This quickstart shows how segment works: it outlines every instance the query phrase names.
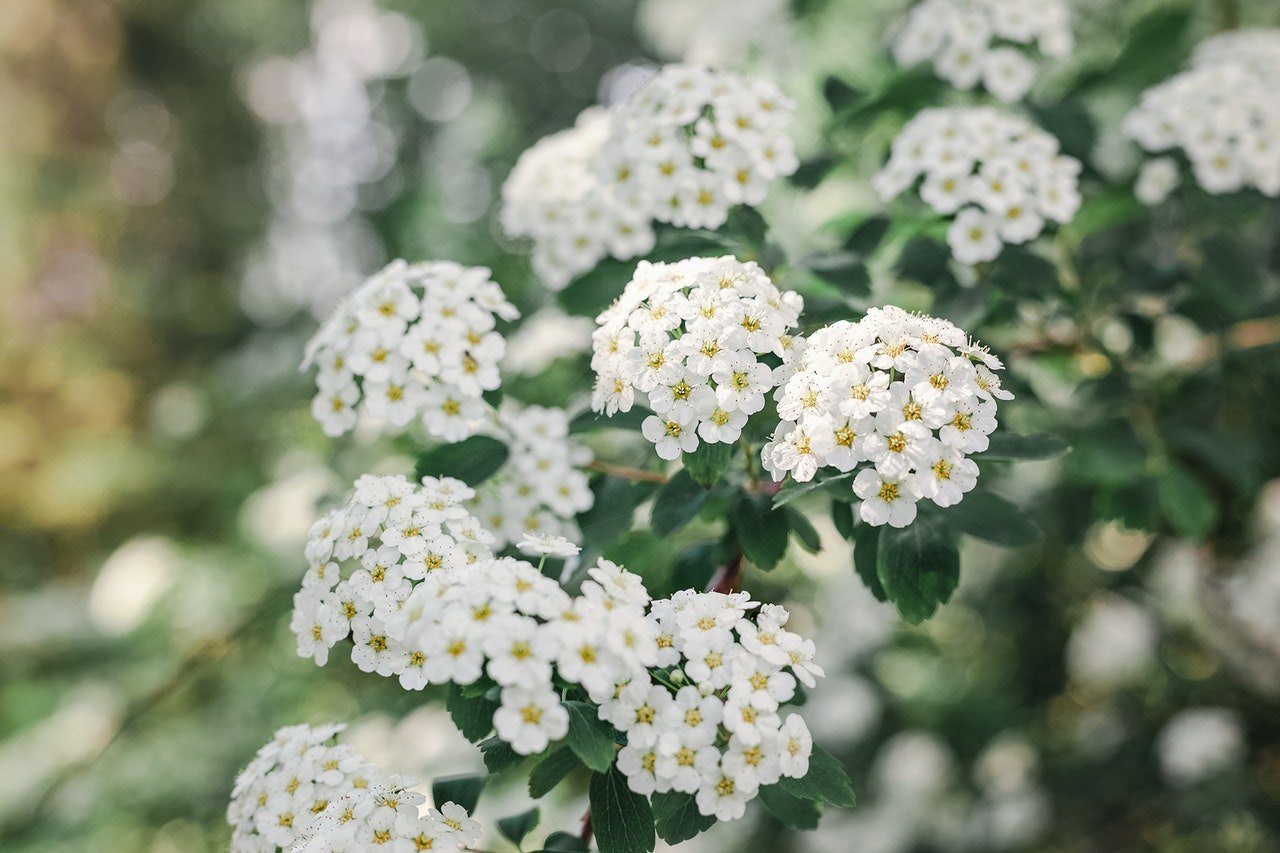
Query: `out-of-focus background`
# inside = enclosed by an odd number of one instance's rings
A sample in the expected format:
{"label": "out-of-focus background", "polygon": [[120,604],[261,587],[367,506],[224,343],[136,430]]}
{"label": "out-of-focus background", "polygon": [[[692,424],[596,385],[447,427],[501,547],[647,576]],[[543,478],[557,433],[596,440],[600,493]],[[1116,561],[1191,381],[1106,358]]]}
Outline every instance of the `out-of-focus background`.
{"label": "out-of-focus background", "polygon": [[[893,0],[610,0],[470,0],[464,3],[349,0],[265,4],[257,0],[25,0],[0,4],[0,694],[0,848],[17,853],[100,850],[166,853],[226,849],[223,813],[235,773],[281,724],[352,720],[347,739],[390,769],[426,778],[481,766],[440,705],[338,661],[323,670],[294,655],[288,604],[303,569],[300,547],[317,508],[366,470],[405,470],[396,446],[365,436],[330,442],[309,416],[310,379],[296,371],[304,341],[340,295],[390,258],[444,258],[488,266],[527,315],[551,300],[497,225],[498,191],[516,156],[541,136],[568,126],[585,106],[623,96],[648,66],[682,58],[771,75],[800,105],[794,133],[802,154],[819,148],[828,74],[871,86],[889,73],[884,34],[907,4]],[[922,628],[908,627],[860,586],[837,536],[820,555],[793,554],[783,577],[800,620],[816,635],[829,676],[805,710],[818,739],[847,761],[861,804],[806,835],[788,833],[755,812],[690,844],[700,850],[1276,850],[1280,844],[1280,481],[1257,483],[1229,555],[1180,543],[1131,512],[1090,511],[1083,497],[1130,462],[1098,451],[1081,459],[1022,465],[1006,492],[1032,505],[1051,534],[1043,546],[1013,552],[971,547],[958,597]],[[843,140],[844,166],[816,191],[776,187],[763,214],[796,253],[822,245],[821,223],[877,204],[867,184],[893,131],[879,124]],[[589,322],[546,312],[513,336],[507,392],[540,404],[580,400]],[[1095,356],[1118,363],[1136,346],[1155,362],[1193,365],[1204,331],[1175,317],[1145,337],[1115,330],[1116,351],[1030,370],[1042,397],[1066,402],[1077,384],[1100,379]],[[1078,63],[1115,54],[1132,24],[1162,3],[1083,0],[1077,6]],[[1092,93],[1097,168],[1119,179],[1138,159],[1113,128],[1141,90],[1131,82]],[[1280,25],[1270,0],[1192,3],[1186,40],[1239,24]],[[1252,432],[1232,444],[1224,464],[1245,478],[1277,473],[1275,434]],[[1276,425],[1279,360],[1272,344],[1236,366],[1256,371],[1256,403]],[[566,792],[543,811],[546,827],[572,829],[583,804]],[[1103,424],[1099,394],[1045,426]],[[523,805],[517,784],[482,803],[482,820]]]}

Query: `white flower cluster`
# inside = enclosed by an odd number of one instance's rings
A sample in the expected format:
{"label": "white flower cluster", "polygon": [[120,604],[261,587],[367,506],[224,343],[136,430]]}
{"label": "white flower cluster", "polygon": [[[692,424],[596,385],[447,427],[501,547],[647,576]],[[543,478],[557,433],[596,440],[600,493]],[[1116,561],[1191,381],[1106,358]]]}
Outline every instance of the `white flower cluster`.
{"label": "white flower cluster", "polygon": [[495,536],[494,548],[500,549],[518,541],[524,534],[546,534],[578,541],[581,536],[573,517],[593,507],[594,499],[586,474],[580,468],[591,461],[591,451],[569,435],[569,417],[563,409],[534,406],[522,407],[505,400],[498,414],[501,436],[510,449],[508,461],[494,476],[482,484],[470,509]]}
{"label": "white flower cluster", "polygon": [[971,89],[980,83],[997,98],[1010,102],[1020,100],[1034,83],[1038,64],[1028,55],[1036,46],[1044,56],[1060,59],[1070,54],[1074,45],[1068,4],[1062,0],[923,0],[907,16],[892,46],[894,58],[902,67],[931,60],[935,74],[958,88]]}
{"label": "white flower cluster", "polygon": [[[1146,151],[1159,152],[1181,149],[1189,159],[1196,182],[1209,194],[1223,194],[1252,187],[1269,196],[1280,195],[1280,100],[1275,93],[1280,85],[1280,29],[1220,34],[1200,44],[1195,53],[1191,68],[1144,92],[1139,106],[1126,115],[1122,130]],[[1159,203],[1177,183],[1169,178],[1171,164],[1162,166],[1158,181],[1144,171],[1140,193],[1143,203]]]}
{"label": "white flower cluster", "polygon": [[1022,244],[1039,236],[1048,220],[1068,223],[1082,204],[1077,181],[1081,166],[1077,159],[1059,153],[1059,143],[1053,136],[1020,117],[989,107],[931,108],[918,113],[895,138],[889,162],[873,179],[874,187],[885,202],[915,186],[920,177],[919,195],[936,213],[954,217],[946,237],[956,260],[967,265],[995,259],[1005,244]]}
{"label": "white flower cluster", "polygon": [[764,409],[766,396],[788,378],[803,340],[792,335],[804,303],[798,293],[780,291],[757,265],[727,256],[718,259],[694,258],[671,264],[641,262],[621,296],[597,318],[591,366],[596,375],[591,407],[608,415],[631,410],[637,393],[644,395],[654,414],[642,424],[643,435],[656,445],[658,456],[669,461],[697,449],[700,443],[736,443],[749,416]]}
{"label": "white flower cluster", "polygon": [[700,0],[693,4],[686,0],[644,0],[637,9],[637,28],[659,55],[689,63],[719,68],[736,67],[749,63],[756,67],[784,67],[785,60],[792,52],[794,38],[789,0]]}
{"label": "white flower cluster", "polygon": [[913,314],[892,306],[872,310],[860,322],[841,321],[813,333],[801,358],[798,370],[781,391],[778,411],[782,423],[762,452],[764,466],[778,481],[788,474],[798,481],[810,481],[822,466],[846,473],[867,462],[853,480],[853,491],[861,500],[859,514],[867,524],[906,527],[916,518],[918,500],[928,499],[943,507],[957,504],[976,483],[979,467],[967,456],[988,449],[988,436],[996,427],[996,399],[1011,399],[994,372],[1003,364],[983,347],[966,341],[965,333],[946,320]]}
{"label": "white flower cluster", "polygon": [[773,179],[793,173],[799,164],[785,129],[794,107],[771,82],[748,80],[732,73],[681,65],[668,65],[627,101],[612,110],[592,109],[582,114],[574,128],[543,139],[521,156],[503,188],[502,226],[508,235],[534,239],[533,268],[549,287],[559,289],[607,255],[626,260],[651,250],[655,241],[652,220],[688,228],[716,228],[724,223],[733,204],[759,205]]}
{"label": "white flower cluster", "polygon": [[783,777],[799,778],[807,775],[812,747],[811,733],[798,713],[782,717],[781,707],[795,696],[797,678],[811,688],[823,671],[814,661],[814,643],[784,629],[790,615],[779,605],[763,605],[752,621],[746,614],[759,606],[748,594],[686,591],[652,603],[650,618],[658,629],[659,665],[665,673],[634,679],[600,707],[598,715],[626,735],[627,744],[618,753],[617,764],[634,792],[647,796],[655,792],[677,791],[694,795],[700,813],[724,821],[740,818],[761,787],[773,785]]}
{"label": "white flower cluster", "polygon": [[450,802],[421,815],[419,809],[425,797],[407,789],[417,784],[415,780],[397,775],[387,776],[349,746],[331,743],[343,725],[318,726],[297,725],[280,728],[236,779],[226,817],[233,830],[231,853],[341,853],[345,851],[382,849],[402,851],[457,848],[474,844],[482,833],[479,825],[459,806]]}
{"label": "white flower cluster", "polygon": [[512,320],[520,316],[486,269],[437,260],[410,265],[399,259],[366,281],[347,297],[308,343],[302,370],[318,364],[317,393],[311,411],[329,436],[339,436],[353,428],[361,411],[398,429],[420,417],[429,435],[447,441],[459,441],[471,433],[486,411],[482,393],[500,386],[498,363],[506,349],[503,337],[495,331],[496,319]]}

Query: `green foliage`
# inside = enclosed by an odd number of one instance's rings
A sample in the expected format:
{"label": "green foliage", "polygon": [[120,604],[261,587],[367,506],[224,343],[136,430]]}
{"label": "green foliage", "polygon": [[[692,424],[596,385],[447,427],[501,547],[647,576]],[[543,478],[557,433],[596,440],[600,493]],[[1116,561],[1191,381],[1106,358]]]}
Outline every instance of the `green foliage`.
{"label": "green foliage", "polygon": [[484,774],[462,774],[434,779],[432,783],[432,802],[437,808],[446,803],[453,802],[470,813],[474,812],[477,802],[487,783],[489,777]]}
{"label": "green foliage", "polygon": [[664,536],[675,532],[683,527],[696,516],[708,497],[708,492],[694,479],[687,469],[681,469],[659,491],[654,501],[650,523],[655,533]]}
{"label": "green foliage", "polygon": [[818,532],[805,515],[794,507],[786,506],[782,511],[786,519],[791,533],[795,535],[797,542],[806,550],[811,553],[816,553],[821,550],[821,540]]}
{"label": "green foliage", "polygon": [[1034,544],[1040,540],[1043,534],[1039,526],[1016,505],[1001,497],[985,490],[977,489],[969,493],[957,504],[944,510],[942,514],[946,521],[954,530],[994,544],[1009,547],[1016,547]]}
{"label": "green foliage", "polygon": [[542,853],[588,853],[589,845],[578,837],[562,831],[557,831],[548,835],[543,844]]}
{"label": "green foliage", "polygon": [[414,478],[419,479],[425,476],[444,477],[454,477],[472,486],[479,485],[498,471],[505,463],[509,455],[509,449],[505,443],[492,437],[476,435],[458,443],[441,445],[420,455],[415,465]]}
{"label": "green foliage", "polygon": [[1160,476],[1158,489],[1159,505],[1165,517],[1176,532],[1191,539],[1202,539],[1210,533],[1218,521],[1219,509],[1213,494],[1192,472],[1175,462]]}
{"label": "green foliage", "polygon": [[525,812],[497,820],[497,827],[501,835],[519,849],[525,837],[538,825],[540,817],[539,809],[535,807]]}
{"label": "green foliage", "polygon": [[614,766],[605,773],[593,773],[589,787],[589,798],[592,822],[601,853],[648,853],[654,849],[656,843],[653,813],[648,799],[631,791],[623,774]]}
{"label": "green foliage", "polygon": [[1018,461],[1051,459],[1066,454],[1071,448],[1069,444],[1060,438],[1046,434],[1020,435],[1001,429],[990,435],[988,449],[977,457],[979,461]]}
{"label": "green foliage", "polygon": [[587,409],[577,415],[570,421],[569,430],[570,434],[580,434],[600,429],[612,428],[617,429],[640,430],[645,419],[654,414],[651,410],[635,404],[628,412],[618,412],[610,416]]}
{"label": "green foliage", "polygon": [[488,699],[484,695],[468,696],[461,685],[451,684],[446,702],[447,709],[454,723],[467,739],[474,743],[479,743],[493,730],[492,717],[498,706],[498,702]]}
{"label": "green foliage", "polygon": [[822,479],[816,479],[803,483],[790,481],[774,496],[773,503],[774,507],[782,507],[802,497],[822,490],[834,493],[839,492],[848,492],[852,494],[851,487],[855,472],[850,471],[838,474]]}
{"label": "green foliage", "polygon": [[656,489],[656,484],[647,482],[635,482],[618,477],[601,476],[592,484],[595,499],[591,508],[577,517],[583,540],[582,544],[597,551],[601,551],[631,529],[636,508]]}
{"label": "green foliage", "polygon": [[770,814],[787,826],[804,830],[811,830],[817,828],[821,815],[821,803],[815,799],[805,798],[789,793],[780,783],[760,788],[759,799]]}
{"label": "green foliage", "polygon": [[673,568],[671,585],[673,590],[691,589],[702,590],[706,588],[717,567],[718,547],[713,543],[702,542],[689,545],[677,555]]}
{"label": "green foliage", "polygon": [[878,574],[878,552],[881,527],[860,523],[854,529],[854,566],[858,575],[877,600],[884,602],[889,600]]}
{"label": "green foliage", "polygon": [[538,762],[531,771],[528,786],[530,796],[535,799],[539,799],[562,782],[566,776],[583,765],[581,760],[571,746],[566,745],[556,748]]}
{"label": "green foliage", "polygon": [[773,507],[770,496],[743,493],[732,509],[731,519],[736,537],[747,559],[759,568],[766,571],[773,569],[785,554],[789,530],[788,519],[783,510]]}
{"label": "green foliage", "polygon": [[521,762],[525,757],[516,752],[509,744],[496,736],[492,736],[480,742],[479,747],[482,753],[485,766],[490,774],[496,774],[515,766]]}
{"label": "green foliage", "polygon": [[913,624],[918,624],[931,616],[939,605],[948,601],[959,582],[959,553],[953,536],[938,514],[922,512],[913,523],[904,528],[880,527],[876,554],[876,573],[886,598],[894,604],[904,619]]}
{"label": "green foliage", "polygon": [[598,773],[606,771],[613,763],[616,752],[615,745],[616,732],[608,723],[599,719],[594,705],[579,701],[569,701],[564,703],[571,719],[566,740],[575,755],[588,767]]}
{"label": "green foliage", "polygon": [[801,779],[783,778],[777,786],[794,797],[819,802],[824,802],[840,808],[852,808],[857,801],[848,775],[840,761],[820,746],[814,743],[808,773]]}
{"label": "green foliage", "polygon": [[686,793],[672,791],[652,794],[652,807],[657,835],[669,844],[675,845],[688,840],[715,824],[716,820],[713,816],[704,816],[698,809],[694,796]]}
{"label": "green foliage", "polygon": [[693,480],[705,488],[711,488],[727,472],[731,465],[738,448],[737,444],[702,442],[695,452],[683,454],[683,466]]}

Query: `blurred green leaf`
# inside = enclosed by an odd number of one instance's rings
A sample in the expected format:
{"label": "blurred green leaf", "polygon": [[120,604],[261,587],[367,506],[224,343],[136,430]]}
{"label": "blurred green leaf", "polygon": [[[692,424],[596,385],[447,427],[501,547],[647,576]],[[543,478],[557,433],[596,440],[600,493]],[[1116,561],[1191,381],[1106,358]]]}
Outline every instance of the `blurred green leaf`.
{"label": "blurred green leaf", "polygon": [[585,765],[597,773],[604,772],[612,765],[615,755],[615,732],[608,723],[599,719],[594,705],[584,702],[572,700],[564,703],[570,717],[570,725],[566,739],[569,746]]}
{"label": "blurred green leaf", "polygon": [[788,519],[783,511],[772,506],[770,496],[744,494],[734,506],[731,515],[735,534],[747,559],[753,564],[764,571],[772,570],[785,554],[788,537]]}
{"label": "blurred green leaf", "polygon": [[569,430],[570,434],[579,434],[599,429],[613,428],[618,429],[640,430],[645,419],[654,414],[651,410],[635,404],[628,412],[618,412],[611,416],[607,416],[588,409],[580,413],[570,421]]}
{"label": "blurred green leaf", "polygon": [[708,496],[707,490],[697,483],[686,469],[681,469],[659,491],[654,501],[651,518],[651,524],[655,533],[664,536],[673,533],[681,528],[696,516]]}
{"label": "blurred green leaf", "polygon": [[718,549],[715,543],[701,542],[687,546],[676,558],[673,570],[672,585],[674,591],[685,589],[704,590],[717,569],[716,557]]}
{"label": "blurred green leaf", "polygon": [[479,747],[482,753],[485,766],[490,774],[499,773],[520,763],[525,756],[519,754],[506,742],[496,736],[492,736],[480,742]]}
{"label": "blurred green leaf", "polygon": [[1016,505],[993,493],[981,490],[974,490],[964,496],[959,503],[943,510],[941,515],[954,530],[994,544],[1009,547],[1017,547],[1035,544],[1044,536],[1039,526]]}
{"label": "blurred green leaf", "polygon": [[817,531],[803,513],[794,507],[788,506],[783,509],[791,531],[803,548],[811,553],[818,553],[821,549],[821,539]]}
{"label": "blurred green leaf", "polygon": [[483,774],[462,774],[434,779],[432,783],[432,803],[437,809],[449,801],[457,804],[469,813],[473,813],[480,796],[488,781],[488,776]]}
{"label": "blurred green leaf", "polygon": [[518,815],[498,819],[496,823],[500,834],[519,849],[523,840],[538,824],[540,816],[539,809],[535,807]]}
{"label": "blurred green leaf", "polygon": [[812,799],[801,798],[786,791],[781,784],[761,787],[758,795],[766,810],[785,825],[802,830],[812,830],[818,826],[821,815],[820,803]]}
{"label": "blurred green leaf", "polygon": [[959,582],[959,553],[950,531],[937,515],[922,513],[911,524],[903,528],[881,526],[878,541],[876,564],[877,576],[886,595],[907,622],[918,624],[933,615],[939,605],[948,601]]}
{"label": "blurred green leaf", "polygon": [[784,791],[796,797],[815,801],[826,802],[840,808],[852,808],[856,802],[851,782],[841,762],[820,746],[813,744],[808,773],[800,779],[782,778],[778,784]]}
{"label": "blurred green leaf", "polygon": [[572,748],[566,744],[554,750],[536,764],[531,771],[528,784],[529,793],[532,798],[539,799],[559,784],[567,775],[583,765]]}
{"label": "blurred green leaf", "polygon": [[851,484],[855,471],[841,473],[822,479],[817,479],[802,483],[791,480],[780,490],[774,495],[773,502],[774,507],[782,507],[806,495],[820,491],[851,490]]}
{"label": "blurred green leaf", "polygon": [[855,529],[854,546],[854,567],[861,579],[877,600],[885,603],[889,600],[883,586],[880,581],[877,568],[880,527],[860,522]]}
{"label": "blurred green leaf", "polygon": [[1003,430],[998,430],[989,436],[989,448],[978,456],[979,461],[1011,461],[1044,460],[1055,458],[1065,454],[1072,448],[1067,442],[1056,436],[1045,434],[1033,434],[1025,435],[1013,433]]}
{"label": "blurred green leaf", "polygon": [[702,442],[694,453],[684,453],[682,459],[684,468],[694,480],[705,488],[710,488],[727,472],[733,460],[738,444]]}
{"label": "blurred green leaf", "polygon": [[1160,507],[1174,530],[1185,537],[1200,540],[1207,536],[1216,525],[1219,517],[1219,507],[1211,491],[1192,472],[1173,462],[1159,479],[1158,491]]}
{"label": "blurred green leaf", "polygon": [[549,834],[543,844],[542,853],[587,853],[590,849],[588,844],[584,842],[578,837],[566,832],[559,831]]}
{"label": "blurred green leaf", "polygon": [[864,97],[864,93],[836,76],[830,75],[823,80],[822,90],[823,96],[833,113],[838,113],[844,110],[851,108]]}
{"label": "blurred green leaf", "polygon": [[501,469],[510,454],[506,444],[492,437],[477,435],[458,443],[441,445],[420,455],[415,466],[414,477],[420,479],[425,476],[440,477],[454,477],[472,486],[479,485]]}

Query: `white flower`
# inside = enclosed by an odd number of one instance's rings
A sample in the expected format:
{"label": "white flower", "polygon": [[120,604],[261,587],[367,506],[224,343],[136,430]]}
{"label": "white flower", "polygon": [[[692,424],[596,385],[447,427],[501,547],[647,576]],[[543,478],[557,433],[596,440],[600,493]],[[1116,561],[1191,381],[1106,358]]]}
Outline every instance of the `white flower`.
{"label": "white flower", "polygon": [[549,742],[563,738],[568,731],[569,715],[554,691],[548,688],[532,689],[520,687],[504,687],[501,693],[501,707],[494,713],[494,725],[499,737],[510,744],[513,750],[522,755],[534,754],[546,748]]}
{"label": "white flower", "polygon": [[303,369],[317,363],[320,367],[312,412],[328,435],[337,436],[351,430],[362,412],[398,430],[420,417],[432,436],[451,442],[468,436],[484,410],[480,395],[499,386],[498,364],[506,345],[494,330],[495,318],[514,320],[518,314],[483,268],[468,268],[442,261],[413,264],[395,261],[350,293],[308,343]]}
{"label": "white flower", "polygon": [[1221,770],[1236,765],[1244,754],[1245,740],[1238,716],[1233,711],[1223,708],[1192,708],[1178,713],[1161,731],[1156,742],[1162,774],[1172,783],[1181,786],[1191,785]]}
{"label": "white flower", "polygon": [[808,772],[813,743],[812,737],[802,717],[797,714],[789,714],[778,734],[781,749],[777,749],[780,771],[783,776],[794,778],[803,778]]}
{"label": "white flower", "polygon": [[552,535],[545,533],[526,533],[517,544],[517,548],[523,553],[536,556],[549,556],[565,558],[577,555],[582,549],[562,536]]}
{"label": "white flower", "polygon": [[936,74],[958,88],[969,90],[981,80],[986,89],[1002,101],[1020,100],[1036,78],[1037,66],[1033,53],[1060,59],[1071,53],[1073,45],[1069,8],[1064,0],[923,0],[910,11],[899,28],[892,47],[895,60],[904,67],[931,60]]}
{"label": "white flower", "polygon": [[[1082,165],[1074,159],[1060,154],[1057,140],[1025,119],[988,107],[926,109],[913,117],[894,140],[890,159],[872,181],[882,198],[886,201],[914,187],[919,179],[919,197],[938,214],[955,217],[948,228],[947,241],[957,262],[972,264],[993,260],[999,255],[1005,243],[1020,244],[1032,240],[1044,230],[1046,220],[1062,223],[1071,220],[1079,206],[1078,175]],[[1019,54],[993,52],[989,61],[1002,67],[1022,61],[1010,59]]]}

